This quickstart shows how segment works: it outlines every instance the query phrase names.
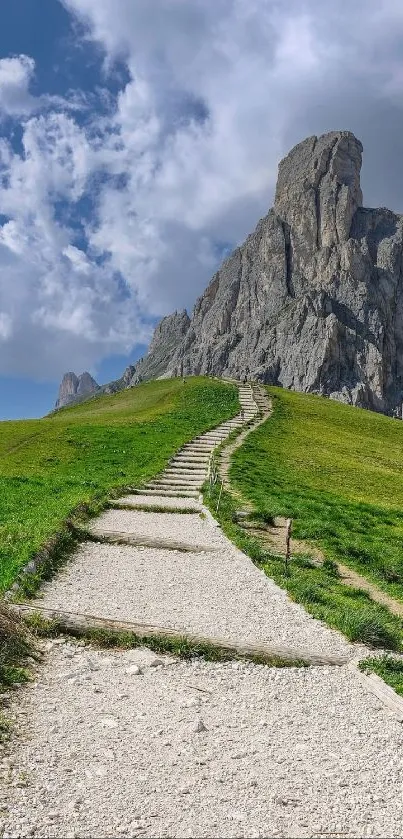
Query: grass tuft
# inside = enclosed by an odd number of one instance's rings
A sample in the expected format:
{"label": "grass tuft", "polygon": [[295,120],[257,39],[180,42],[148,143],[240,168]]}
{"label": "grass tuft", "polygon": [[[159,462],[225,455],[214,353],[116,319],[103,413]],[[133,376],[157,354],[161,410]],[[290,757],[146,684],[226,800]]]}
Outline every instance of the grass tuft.
{"label": "grass tuft", "polygon": [[20,684],[29,678],[26,670],[20,666],[22,659],[35,654],[33,640],[24,622],[9,609],[6,603],[0,600],[0,689],[7,689],[16,684]]}
{"label": "grass tuft", "polygon": [[[132,632],[119,632],[106,629],[75,629],[69,628],[69,635],[85,640],[89,643],[102,648],[113,648],[130,649],[144,646],[158,653],[170,654],[179,658],[187,660],[199,658],[209,661],[222,661],[246,659],[273,667],[295,667],[307,666],[306,662],[299,660],[287,660],[277,656],[273,656],[269,658],[251,654],[242,656],[234,652],[221,649],[213,644],[205,643],[197,643],[185,637],[173,637],[162,635],[138,635]],[[24,620],[32,632],[40,637],[53,637],[60,634],[66,634],[65,627],[56,621],[50,621],[44,618],[38,613],[25,616]]]}
{"label": "grass tuft", "polygon": [[400,695],[403,696],[403,660],[395,658],[389,655],[385,655],[377,658],[367,658],[359,662],[359,667],[362,671],[367,673],[374,672],[379,676]]}

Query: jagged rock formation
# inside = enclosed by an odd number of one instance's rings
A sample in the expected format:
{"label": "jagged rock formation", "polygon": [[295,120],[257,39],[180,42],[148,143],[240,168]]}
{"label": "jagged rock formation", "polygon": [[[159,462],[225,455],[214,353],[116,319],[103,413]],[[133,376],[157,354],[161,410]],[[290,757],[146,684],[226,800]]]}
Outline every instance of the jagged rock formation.
{"label": "jagged rock formation", "polygon": [[164,377],[168,377],[172,374],[167,369],[167,361],[172,358],[188,331],[191,323],[189,316],[185,310],[181,310],[163,318],[157,326],[154,333],[147,355],[139,360],[134,368],[134,373],[129,384],[133,385],[145,380]]}
{"label": "jagged rock formation", "polygon": [[64,375],[61,383],[59,389],[58,397],[55,405],[55,409],[59,408],[82,401],[100,389],[98,384],[87,371],[78,376],[74,372],[69,372]]}
{"label": "jagged rock formation", "polygon": [[136,365],[131,384],[141,379],[202,373],[254,378],[301,391],[314,392],[387,413],[401,415],[403,388],[403,254],[402,239],[403,217],[385,209],[363,209],[360,176],[362,145],[350,132],[340,131],[304,140],[294,148],[280,164],[274,207],[258,224],[254,233],[226,260],[196,304],[190,320],[185,311],[163,319],[156,330],[148,355]]}

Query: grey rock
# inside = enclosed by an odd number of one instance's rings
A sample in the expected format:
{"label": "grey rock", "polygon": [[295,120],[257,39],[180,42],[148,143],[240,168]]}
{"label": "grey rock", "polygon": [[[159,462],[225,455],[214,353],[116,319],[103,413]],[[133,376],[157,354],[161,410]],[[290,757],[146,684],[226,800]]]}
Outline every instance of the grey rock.
{"label": "grey rock", "polygon": [[137,364],[130,383],[151,378],[197,374],[225,375],[240,379],[246,377],[300,391],[317,393],[348,403],[402,417],[403,386],[403,217],[385,209],[363,208],[360,178],[362,144],[348,131],[337,131],[318,137],[311,137],[296,146],[280,164],[274,207],[259,222],[254,232],[226,260],[196,304],[191,319],[184,311],[163,319],[156,329],[148,355]]}
{"label": "grey rock", "polygon": [[125,671],[127,675],[139,675],[143,674],[141,669],[138,665],[134,664],[128,667]]}
{"label": "grey rock", "polygon": [[196,721],[192,729],[193,733],[202,733],[207,731],[207,729],[202,718],[201,717],[196,720]]}
{"label": "grey rock", "polygon": [[167,358],[170,358],[187,334],[190,326],[190,319],[185,309],[163,318],[156,328],[146,357],[142,359],[135,365],[133,374],[130,382],[131,386],[137,384],[144,380],[159,378],[169,377],[170,373],[167,367]]}
{"label": "grey rock", "polygon": [[98,384],[88,372],[84,372],[79,376],[72,372],[64,374],[59,390],[58,397],[54,408],[57,409],[82,401],[98,391],[100,389]]}

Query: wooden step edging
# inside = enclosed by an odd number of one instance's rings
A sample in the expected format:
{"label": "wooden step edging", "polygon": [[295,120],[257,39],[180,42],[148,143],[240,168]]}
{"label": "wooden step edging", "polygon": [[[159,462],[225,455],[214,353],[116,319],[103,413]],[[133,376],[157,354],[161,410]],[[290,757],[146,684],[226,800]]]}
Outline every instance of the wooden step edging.
{"label": "wooden step edging", "polygon": [[[127,545],[134,547],[141,547],[152,548],[159,550],[177,551],[187,553],[209,553],[217,551],[217,547],[212,545],[190,543],[179,540],[161,538],[149,536],[143,536],[121,531],[104,530],[99,532],[95,531],[82,529],[79,532],[81,538],[85,541],[99,543],[106,543],[118,546]],[[197,509],[191,514],[199,515]]]}
{"label": "wooden step edging", "polygon": [[348,668],[353,671],[365,689],[375,696],[400,722],[403,722],[403,697],[400,696],[375,673],[365,673],[358,668],[359,660],[353,659],[348,663]]}
{"label": "wooden step edging", "polygon": [[233,658],[242,658],[273,665],[282,663],[294,666],[342,666],[348,663],[348,657],[317,653],[310,650],[293,648],[280,644],[260,642],[255,643],[200,635],[181,630],[129,621],[119,621],[90,615],[67,612],[48,608],[32,606],[24,603],[18,604],[10,604],[10,609],[23,618],[35,616],[54,625],[55,631],[82,637],[86,635],[96,641],[96,633],[106,632],[113,636],[132,635],[134,640],[146,643],[148,639],[165,639],[169,643],[183,644],[193,648],[196,655],[199,647],[218,652],[222,657]]}

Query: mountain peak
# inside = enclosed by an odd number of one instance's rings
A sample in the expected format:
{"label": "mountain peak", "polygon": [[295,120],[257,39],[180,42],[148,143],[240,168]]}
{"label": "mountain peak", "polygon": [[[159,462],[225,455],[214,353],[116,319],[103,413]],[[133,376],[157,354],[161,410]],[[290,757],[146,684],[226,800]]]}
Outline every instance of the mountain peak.
{"label": "mountain peak", "polygon": [[78,376],[73,372],[68,372],[64,374],[59,389],[58,397],[55,406],[55,410],[67,405],[72,404],[90,395],[98,390],[99,386],[92,376],[86,371]]}
{"label": "mountain peak", "polygon": [[362,193],[360,185],[360,176],[363,148],[361,143],[350,131],[333,131],[318,137],[310,137],[295,146],[280,163],[275,197],[274,210],[286,223],[296,228],[300,227],[301,233],[307,244],[311,243],[314,248],[331,247],[349,239],[352,220],[357,208],[362,206]]}

